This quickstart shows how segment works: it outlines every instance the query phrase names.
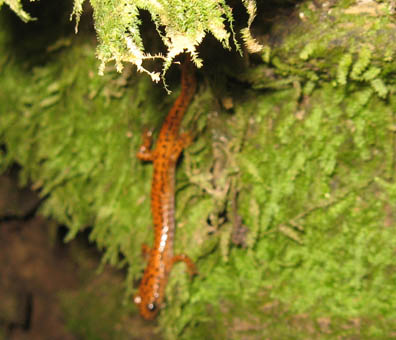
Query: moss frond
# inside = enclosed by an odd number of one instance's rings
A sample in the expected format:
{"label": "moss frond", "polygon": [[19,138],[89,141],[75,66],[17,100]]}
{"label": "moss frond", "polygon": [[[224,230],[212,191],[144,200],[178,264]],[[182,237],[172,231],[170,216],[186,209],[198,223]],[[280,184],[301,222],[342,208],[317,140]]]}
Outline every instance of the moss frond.
{"label": "moss frond", "polygon": [[[4,3],[9,6],[11,10],[15,12],[24,22],[27,22],[35,19],[30,16],[25,10],[24,12],[22,5],[21,0],[0,0],[0,8]],[[32,1],[36,1],[34,0],[29,0]]]}

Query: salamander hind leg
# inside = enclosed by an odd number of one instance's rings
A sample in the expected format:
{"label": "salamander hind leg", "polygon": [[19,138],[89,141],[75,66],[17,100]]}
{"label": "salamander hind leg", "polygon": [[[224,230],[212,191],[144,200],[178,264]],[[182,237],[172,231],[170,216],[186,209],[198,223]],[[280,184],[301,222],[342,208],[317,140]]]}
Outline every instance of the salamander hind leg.
{"label": "salamander hind leg", "polygon": [[192,143],[193,139],[192,134],[188,132],[183,132],[185,133],[181,133],[175,143],[172,150],[172,156],[171,156],[173,161],[177,161],[178,158],[182,151]]}
{"label": "salamander hind leg", "polygon": [[137,154],[137,158],[143,161],[153,161],[153,153],[150,149],[152,144],[152,130],[146,129],[143,132],[143,140],[142,145],[141,145]]}
{"label": "salamander hind leg", "polygon": [[183,261],[187,266],[187,269],[191,277],[198,274],[198,272],[194,263],[187,255],[183,254],[178,254],[180,255],[175,255],[171,260],[171,268],[175,263]]}
{"label": "salamander hind leg", "polygon": [[191,132],[184,132],[179,135],[178,144],[178,148],[179,146],[182,150],[192,144],[193,138],[193,136]]}

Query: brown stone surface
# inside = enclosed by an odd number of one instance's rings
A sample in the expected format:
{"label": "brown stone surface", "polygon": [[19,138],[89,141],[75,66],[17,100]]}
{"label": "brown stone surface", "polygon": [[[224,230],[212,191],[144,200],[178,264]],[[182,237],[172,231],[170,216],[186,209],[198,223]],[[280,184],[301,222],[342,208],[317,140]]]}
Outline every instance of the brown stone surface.
{"label": "brown stone surface", "polygon": [[48,223],[39,216],[26,222],[16,221],[0,223],[0,300],[8,302],[0,307],[0,320],[8,332],[7,339],[12,340],[58,339],[67,340],[76,339],[66,329],[60,308],[58,303],[57,292],[66,289],[71,289],[77,285],[73,273],[75,269],[73,264],[67,258],[65,249],[51,246],[47,233]]}
{"label": "brown stone surface", "polygon": [[39,203],[39,198],[37,194],[27,188],[21,189],[18,188],[17,184],[16,176],[12,176],[0,175],[0,218],[12,216],[13,217],[23,217],[32,212]]}

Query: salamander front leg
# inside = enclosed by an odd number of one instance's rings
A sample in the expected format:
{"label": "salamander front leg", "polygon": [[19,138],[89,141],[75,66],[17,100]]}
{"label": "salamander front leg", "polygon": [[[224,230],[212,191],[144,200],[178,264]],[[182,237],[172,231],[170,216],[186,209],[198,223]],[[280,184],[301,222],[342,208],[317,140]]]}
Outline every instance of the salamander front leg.
{"label": "salamander front leg", "polygon": [[152,130],[146,129],[143,132],[143,141],[137,153],[137,158],[143,161],[153,161],[153,153],[150,149],[152,144]]}
{"label": "salamander front leg", "polygon": [[191,277],[198,274],[198,272],[194,263],[188,256],[183,254],[178,254],[180,255],[175,255],[171,260],[171,267],[176,263],[182,261],[187,265],[188,273],[189,271],[190,277]]}
{"label": "salamander front leg", "polygon": [[151,249],[147,244],[142,244],[142,254],[145,260],[148,260],[150,255]]}

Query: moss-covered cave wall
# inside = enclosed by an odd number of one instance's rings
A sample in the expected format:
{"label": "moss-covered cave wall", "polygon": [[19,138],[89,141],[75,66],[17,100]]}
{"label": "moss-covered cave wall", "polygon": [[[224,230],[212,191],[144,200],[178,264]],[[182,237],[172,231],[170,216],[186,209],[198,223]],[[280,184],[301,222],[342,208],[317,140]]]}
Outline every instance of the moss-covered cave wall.
{"label": "moss-covered cave wall", "polygon": [[[201,46],[202,69],[198,71],[199,89],[185,118],[183,128],[195,131],[196,141],[185,152],[177,172],[176,252],[186,252],[197,264],[200,274],[190,282],[182,264],[174,268],[167,290],[167,304],[160,314],[159,324],[167,339],[308,339],[381,339],[393,337],[396,319],[395,226],[395,98],[395,14],[392,2],[365,1],[309,2],[259,4],[252,32],[265,48],[252,56],[223,52],[210,41]],[[177,94],[179,70],[174,66],[167,72],[167,83],[173,93],[169,96],[147,76],[126,65],[121,74],[110,64],[99,77],[95,42],[89,29],[74,36],[74,24],[67,24],[49,39],[38,38],[15,22],[8,11],[2,9],[0,20],[0,133],[2,170],[14,161],[22,165],[21,184],[31,183],[45,198],[42,211],[70,227],[69,240],[82,229],[92,226],[91,238],[105,252],[104,261],[127,269],[126,289],[131,294],[145,264],[141,255],[141,243],[150,243],[152,233],[149,200],[151,166],[142,164],[135,157],[145,125],[158,128]],[[18,39],[23,31],[26,39]]]}

